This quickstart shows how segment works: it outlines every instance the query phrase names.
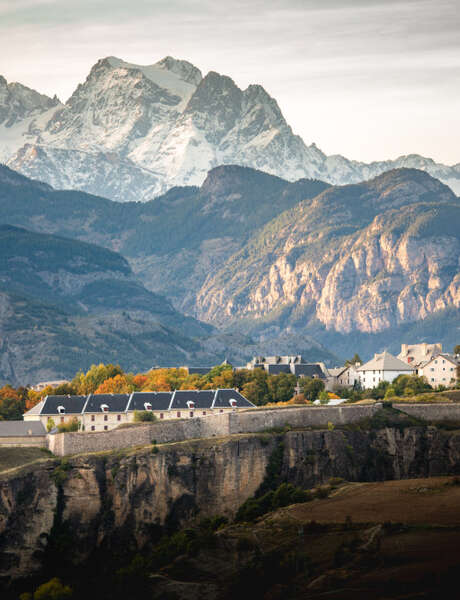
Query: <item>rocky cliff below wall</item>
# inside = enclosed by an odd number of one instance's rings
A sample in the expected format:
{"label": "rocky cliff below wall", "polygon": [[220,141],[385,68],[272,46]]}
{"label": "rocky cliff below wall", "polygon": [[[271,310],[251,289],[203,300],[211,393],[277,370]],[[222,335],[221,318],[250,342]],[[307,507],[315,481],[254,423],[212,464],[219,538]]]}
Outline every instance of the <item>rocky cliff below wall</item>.
{"label": "rocky cliff below wall", "polygon": [[205,516],[224,515],[231,518],[242,503],[253,494],[268,475],[276,470],[277,479],[307,488],[337,476],[352,481],[368,481],[460,473],[460,432],[439,430],[433,427],[387,428],[366,432],[353,427],[339,430],[308,430],[242,435],[145,447],[127,451],[82,455],[62,460],[46,459],[18,470],[0,473],[0,579],[4,582],[38,573],[44,568],[52,572],[49,563],[57,553],[64,554],[72,565],[84,563],[99,549],[104,551],[131,552],[147,547],[163,531]]}

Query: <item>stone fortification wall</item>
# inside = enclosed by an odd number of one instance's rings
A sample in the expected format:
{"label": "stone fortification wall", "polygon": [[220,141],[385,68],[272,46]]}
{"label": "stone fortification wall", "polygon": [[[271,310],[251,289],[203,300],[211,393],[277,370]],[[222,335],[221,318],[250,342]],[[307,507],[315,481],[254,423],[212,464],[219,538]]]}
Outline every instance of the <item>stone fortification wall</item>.
{"label": "stone fortification wall", "polygon": [[393,407],[415,417],[429,421],[441,421],[445,420],[452,421],[460,421],[460,404],[456,403],[422,404],[400,403],[393,403]]}
{"label": "stone fortification wall", "polygon": [[383,406],[378,403],[373,405],[353,405],[329,407],[323,406],[275,409],[261,409],[242,412],[229,413],[229,434],[258,432],[267,429],[281,427],[288,425],[294,427],[317,426],[326,425],[329,421],[335,425],[357,422],[372,415]]}
{"label": "stone fortification wall", "polygon": [[293,427],[301,427],[325,425],[329,422],[336,424],[352,423],[371,416],[381,405],[370,405],[331,407],[307,407],[276,409],[252,409],[245,411],[185,419],[178,419],[96,433],[62,433],[48,436],[50,450],[55,454],[61,456],[89,452],[117,449],[149,444],[154,440],[158,443],[174,442],[192,439],[228,436],[232,434],[259,432],[267,429],[289,425]]}

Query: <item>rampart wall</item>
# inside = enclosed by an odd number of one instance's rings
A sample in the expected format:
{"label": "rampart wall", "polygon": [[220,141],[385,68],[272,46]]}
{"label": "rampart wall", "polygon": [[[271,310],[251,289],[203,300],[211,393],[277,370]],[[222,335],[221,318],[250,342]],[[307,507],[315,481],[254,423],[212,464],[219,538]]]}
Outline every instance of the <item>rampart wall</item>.
{"label": "rampart wall", "polygon": [[240,433],[258,432],[287,425],[294,427],[321,426],[331,422],[335,424],[343,424],[355,422],[372,415],[381,405],[370,405],[327,407],[308,407],[273,409],[256,409],[185,419],[178,419],[111,430],[106,432],[84,433],[62,433],[48,436],[50,450],[55,454],[61,456],[89,452],[117,449],[149,444],[154,440],[158,443],[174,442],[201,438],[220,437]]}
{"label": "rampart wall", "polygon": [[460,421],[460,403],[422,403],[418,404],[404,403],[393,403],[393,407],[415,417],[429,421],[441,421],[445,420],[450,421]]}

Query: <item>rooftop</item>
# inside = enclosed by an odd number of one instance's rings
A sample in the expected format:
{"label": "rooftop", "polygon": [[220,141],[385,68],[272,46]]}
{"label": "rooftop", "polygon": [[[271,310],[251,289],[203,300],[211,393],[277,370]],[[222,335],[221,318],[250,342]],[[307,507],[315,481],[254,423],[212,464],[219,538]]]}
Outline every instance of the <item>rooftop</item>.
{"label": "rooftop", "polygon": [[384,352],[375,354],[373,359],[372,359],[357,369],[359,371],[381,370],[390,371],[402,371],[413,372],[414,370],[409,364],[397,358],[385,350]]}

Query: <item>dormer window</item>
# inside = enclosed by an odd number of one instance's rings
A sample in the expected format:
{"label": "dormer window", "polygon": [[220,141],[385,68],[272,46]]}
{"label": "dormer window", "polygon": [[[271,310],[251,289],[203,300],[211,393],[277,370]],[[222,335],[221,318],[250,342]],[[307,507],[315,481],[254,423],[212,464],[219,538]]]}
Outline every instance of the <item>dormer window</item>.
{"label": "dormer window", "polygon": [[107,404],[101,404],[100,407],[101,411],[105,413],[108,412],[109,408]]}
{"label": "dormer window", "polygon": [[144,409],[147,411],[152,411],[152,404],[148,402],[145,402],[144,405]]}
{"label": "dormer window", "polygon": [[232,398],[229,401],[231,407],[236,407],[237,405],[237,400]]}
{"label": "dormer window", "polygon": [[65,407],[61,405],[57,407],[57,410],[59,414],[65,414]]}
{"label": "dormer window", "polygon": [[195,409],[195,402],[190,400],[191,401],[187,401],[187,407],[190,409]]}

